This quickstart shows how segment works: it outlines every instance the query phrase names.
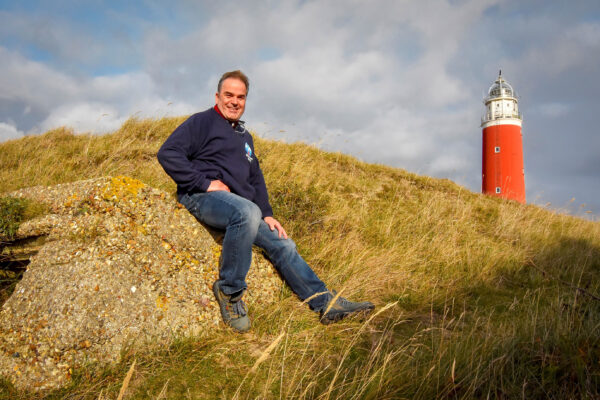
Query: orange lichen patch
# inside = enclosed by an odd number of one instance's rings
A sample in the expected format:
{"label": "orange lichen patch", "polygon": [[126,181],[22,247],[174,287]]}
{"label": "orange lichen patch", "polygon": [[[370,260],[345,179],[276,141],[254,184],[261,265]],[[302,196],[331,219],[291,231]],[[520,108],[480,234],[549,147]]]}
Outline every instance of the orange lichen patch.
{"label": "orange lichen patch", "polygon": [[176,252],[175,258],[175,262],[173,266],[174,269],[183,268],[191,268],[200,264],[199,260],[192,256],[189,252],[186,251]]}
{"label": "orange lichen patch", "polygon": [[162,295],[159,295],[156,300],[156,304],[157,308],[162,310],[165,311],[168,309],[168,304],[169,300],[166,296]]}
{"label": "orange lichen patch", "polygon": [[102,197],[106,200],[116,202],[123,199],[136,200],[140,191],[145,185],[139,180],[124,176],[118,176],[112,178],[102,191]]}
{"label": "orange lichen patch", "polygon": [[219,263],[222,251],[222,247],[219,245],[213,245],[215,246],[211,246],[211,251],[213,258],[213,260]]}
{"label": "orange lichen patch", "polygon": [[148,234],[147,228],[147,224],[144,223],[140,225],[136,225],[136,230],[139,234],[146,235]]}
{"label": "orange lichen patch", "polygon": [[70,207],[76,202],[81,199],[79,197],[77,194],[72,194],[72,195],[68,197],[64,204],[65,207]]}

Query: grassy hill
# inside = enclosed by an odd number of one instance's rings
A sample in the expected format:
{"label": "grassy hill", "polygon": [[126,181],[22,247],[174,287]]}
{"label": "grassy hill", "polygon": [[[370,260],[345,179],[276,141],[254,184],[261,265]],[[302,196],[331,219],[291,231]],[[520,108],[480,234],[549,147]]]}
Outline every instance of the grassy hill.
{"label": "grassy hill", "polygon": [[[526,205],[476,194],[447,180],[435,179],[380,165],[367,164],[345,155],[325,152],[303,144],[288,144],[256,138],[256,153],[260,158],[275,214],[298,244],[301,253],[331,288],[342,290],[344,296],[354,300],[368,299],[377,304],[376,313],[367,321],[350,321],[330,326],[319,325],[317,318],[286,289],[278,304],[262,310],[249,305],[253,326],[251,334],[239,335],[223,329],[203,339],[181,338],[168,347],[134,348],[124,353],[121,364],[110,367],[93,366],[73,372],[73,385],[57,392],[39,394],[20,392],[0,380],[0,398],[56,398],[85,399],[116,398],[133,360],[136,364],[125,398],[274,398],[371,399],[394,398],[598,398],[600,394],[600,224]],[[156,120],[129,120],[115,133],[103,136],[75,135],[65,128],[0,144],[0,195],[22,187],[54,184],[107,175],[127,175],[172,193],[176,188],[154,158],[160,145],[183,118]]]}

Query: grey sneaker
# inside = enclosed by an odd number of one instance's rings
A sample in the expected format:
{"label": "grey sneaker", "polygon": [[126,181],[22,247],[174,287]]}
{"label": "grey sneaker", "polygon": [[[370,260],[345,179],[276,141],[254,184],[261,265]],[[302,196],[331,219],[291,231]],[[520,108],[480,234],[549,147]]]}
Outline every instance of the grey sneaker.
{"label": "grey sneaker", "polygon": [[348,316],[358,314],[363,314],[365,315],[369,313],[375,308],[373,303],[369,302],[352,302],[342,297],[338,297],[335,303],[331,304],[332,301],[336,295],[335,291],[328,294],[329,299],[328,299],[326,307],[320,311],[320,321],[324,324],[329,324],[340,321],[342,319]]}
{"label": "grey sneaker", "polygon": [[243,294],[243,290],[240,294],[233,297],[225,294],[221,290],[218,280],[213,285],[213,292],[219,305],[222,317],[224,322],[238,332],[247,332],[250,328],[250,320],[247,314],[247,310],[245,304],[241,298]]}

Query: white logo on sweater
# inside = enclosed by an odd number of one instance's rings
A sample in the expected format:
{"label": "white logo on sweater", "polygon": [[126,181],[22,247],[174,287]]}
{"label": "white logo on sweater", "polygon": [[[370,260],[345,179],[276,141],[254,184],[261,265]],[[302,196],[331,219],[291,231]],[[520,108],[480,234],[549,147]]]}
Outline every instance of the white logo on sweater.
{"label": "white logo on sweater", "polygon": [[249,162],[252,162],[253,158],[252,157],[252,150],[248,143],[245,143],[245,146],[246,156]]}

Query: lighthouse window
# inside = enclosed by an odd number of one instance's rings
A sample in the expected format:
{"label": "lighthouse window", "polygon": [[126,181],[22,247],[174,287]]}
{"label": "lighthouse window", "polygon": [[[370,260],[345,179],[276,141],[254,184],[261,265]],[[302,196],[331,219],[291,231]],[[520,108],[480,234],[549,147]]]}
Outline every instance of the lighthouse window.
{"label": "lighthouse window", "polygon": [[495,153],[500,153],[500,147],[498,146],[496,146],[494,150],[495,150]]}
{"label": "lighthouse window", "polygon": [[496,187],[496,193],[499,194],[501,193],[501,188],[500,187]]}

